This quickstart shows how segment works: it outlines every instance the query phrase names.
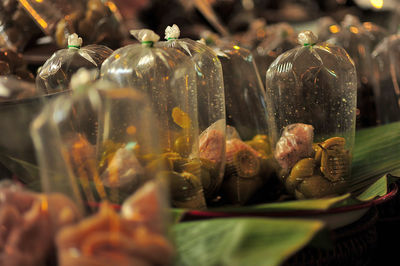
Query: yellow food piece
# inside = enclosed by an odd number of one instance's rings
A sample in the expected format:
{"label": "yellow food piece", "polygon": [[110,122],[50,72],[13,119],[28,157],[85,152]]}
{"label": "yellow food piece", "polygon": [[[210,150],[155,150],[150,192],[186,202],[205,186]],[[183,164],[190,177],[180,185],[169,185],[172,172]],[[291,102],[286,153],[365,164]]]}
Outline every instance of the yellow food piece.
{"label": "yellow food piece", "polygon": [[176,124],[182,128],[189,128],[191,123],[191,121],[189,115],[178,107],[174,107],[172,111],[172,116],[173,120]]}

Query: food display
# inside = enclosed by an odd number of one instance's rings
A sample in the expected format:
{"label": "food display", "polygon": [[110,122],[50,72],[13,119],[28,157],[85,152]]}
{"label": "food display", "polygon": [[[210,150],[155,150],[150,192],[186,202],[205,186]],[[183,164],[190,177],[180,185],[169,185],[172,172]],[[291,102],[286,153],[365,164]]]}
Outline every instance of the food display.
{"label": "food display", "polygon": [[281,169],[279,174],[286,187],[287,191],[299,199],[308,198],[317,198],[340,194],[346,191],[346,182],[350,180],[352,149],[354,144],[357,83],[354,64],[344,49],[327,43],[317,43],[317,38],[311,31],[306,31],[299,34],[298,39],[301,46],[286,52],[276,59],[267,71],[266,80],[267,100],[270,136],[274,146],[274,155]]}
{"label": "food display", "polygon": [[112,47],[118,47],[123,37],[121,31],[121,21],[118,20],[118,11],[116,6],[112,1],[92,0],[42,0],[40,1],[32,0],[19,1],[23,3],[23,7],[45,34],[53,37],[59,47],[65,47],[67,44],[67,39],[70,34],[76,33],[81,36],[90,44],[101,44]]}
{"label": "food display", "polygon": [[161,162],[166,162],[170,168],[163,174],[171,185],[171,196],[173,205],[179,207],[200,209],[206,207],[202,183],[202,178],[209,178],[211,168],[209,164],[202,164],[199,155],[199,143],[196,77],[194,64],[192,60],[182,52],[177,49],[165,47],[158,47],[154,45],[160,37],[150,30],[136,30],[130,32],[142,43],[129,45],[116,50],[103,64],[101,70],[101,78],[114,82],[120,86],[133,88],[141,91],[148,95],[157,120],[160,133],[159,137],[163,154],[152,161],[149,167]]}
{"label": "food display", "polygon": [[225,165],[225,130],[226,126],[225,115],[225,103],[223,77],[221,64],[217,56],[213,50],[202,43],[185,38],[179,39],[180,32],[178,26],[174,24],[173,26],[169,27],[165,30],[165,36],[166,42],[158,42],[156,46],[174,48],[180,50],[191,58],[194,64],[196,71],[197,96],[199,128],[200,133],[199,140],[199,156],[204,169],[202,171],[209,172],[202,175],[202,181],[206,198],[212,199],[218,191],[222,182]]}
{"label": "food display", "polygon": [[377,108],[378,120],[379,124],[384,124],[400,120],[400,92],[399,88],[400,70],[400,34],[396,34],[385,38],[378,44],[372,54],[374,70],[374,75],[376,78],[374,85],[374,90]]}
{"label": "food display", "polygon": [[357,128],[373,126],[377,124],[377,119],[376,108],[373,89],[374,76],[372,74],[372,62],[371,53],[373,49],[372,36],[362,25],[357,17],[347,14],[341,23],[341,30],[331,35],[327,42],[337,45],[344,48],[354,62],[356,68],[358,81],[357,79]]}
{"label": "food display", "polygon": [[78,35],[74,33],[68,37],[68,48],[59,50],[50,57],[39,70],[36,77],[36,83],[37,87],[43,90],[48,94],[68,89],[70,80],[73,74],[81,68],[92,69],[96,69],[100,70],[101,65],[106,58],[113,53],[111,49],[102,45],[89,45],[82,47],[82,38],[78,37]]}
{"label": "food display", "polygon": [[[59,97],[46,106],[33,123],[31,132],[40,166],[42,178],[42,185],[47,191],[58,192],[63,192],[77,202],[85,201],[93,204],[104,199],[118,204],[149,181],[154,179],[165,170],[166,166],[163,161],[154,159],[161,155],[158,143],[158,132],[152,110],[145,96],[133,89],[116,88],[115,85],[100,81],[93,83],[93,74],[82,68],[72,79],[71,86],[73,92],[71,96],[65,95]],[[53,112],[60,115],[53,117]]]}
{"label": "food display", "polygon": [[28,44],[41,35],[41,31],[39,27],[32,21],[29,14],[25,10],[22,5],[21,1],[15,0],[5,0],[0,2],[0,47],[6,48],[18,52],[22,51]]}
{"label": "food display", "polygon": [[275,169],[273,161],[272,151],[269,144],[265,92],[262,84],[252,55],[250,51],[235,45],[228,45],[215,48],[222,65],[224,82],[227,126],[229,126],[227,131],[226,154],[226,167],[224,180],[222,186],[222,194],[227,197],[228,202],[239,204],[244,204],[268,181]]}

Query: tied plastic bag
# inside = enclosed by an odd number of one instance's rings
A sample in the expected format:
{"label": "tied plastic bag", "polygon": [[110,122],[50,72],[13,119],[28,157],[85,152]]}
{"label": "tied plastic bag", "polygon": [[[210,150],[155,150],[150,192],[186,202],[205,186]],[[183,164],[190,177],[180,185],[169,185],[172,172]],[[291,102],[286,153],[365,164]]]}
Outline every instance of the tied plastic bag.
{"label": "tied plastic bag", "polygon": [[344,49],[327,43],[317,43],[317,38],[311,31],[305,31],[299,34],[298,39],[301,46],[284,53],[273,62],[267,72],[266,79],[267,98],[270,136],[274,145],[274,155],[281,168],[280,175],[288,191],[300,199],[307,198],[316,198],[343,193],[346,188],[346,182],[350,180],[351,156],[354,143],[356,107],[356,73],[354,64]]}
{"label": "tied plastic bag", "polygon": [[210,199],[214,197],[218,191],[222,181],[225,164],[225,104],[222,69],[221,64],[217,56],[212,49],[201,43],[187,38],[179,39],[180,31],[178,26],[174,24],[172,27],[168,26],[165,31],[165,36],[166,42],[158,42],[157,47],[168,47],[178,49],[190,57],[194,64],[196,71],[197,99],[198,109],[199,129],[202,133],[200,134],[199,141],[200,157],[201,161],[202,181],[206,197]]}
{"label": "tied plastic bag", "polygon": [[116,50],[103,64],[101,70],[101,78],[111,81],[122,87],[133,88],[141,91],[148,95],[152,107],[155,113],[160,131],[159,137],[163,153],[152,164],[157,165],[158,162],[166,162],[169,168],[164,173],[164,177],[171,183],[171,196],[173,205],[177,207],[199,209],[206,207],[203,189],[201,182],[201,164],[199,156],[199,131],[195,66],[189,57],[177,49],[154,46],[160,37],[150,30],[132,30],[131,33],[142,43],[129,45]]}
{"label": "tied plastic bag", "polygon": [[[161,153],[158,143],[157,124],[146,96],[133,89],[116,88],[113,84],[103,81],[93,82],[86,70],[80,70],[71,82],[74,90],[72,96],[57,99],[47,106],[34,122],[31,129],[40,164],[43,191],[61,192],[73,199],[84,210],[86,206],[94,210],[100,205],[100,211],[72,226],[63,228],[57,236],[58,259],[59,265],[107,265],[111,263],[119,265],[129,265],[137,263],[169,265],[173,254],[173,248],[166,235],[168,223],[168,194],[163,173],[167,166],[164,162],[155,162]],[[121,214],[117,213],[110,204],[103,201],[122,203]]]}
{"label": "tied plastic bag", "polygon": [[111,55],[112,51],[110,48],[102,45],[89,45],[82,47],[82,39],[77,34],[73,34],[68,37],[68,48],[59,50],[51,56],[39,70],[36,79],[36,85],[48,93],[52,93],[68,89],[70,80],[73,74],[81,68],[92,69],[96,69],[100,70],[101,65],[106,58]]}
{"label": "tied plastic bag", "polygon": [[374,87],[375,98],[378,114],[378,122],[381,124],[391,123],[400,120],[400,82],[399,84],[400,76],[400,34],[395,34],[383,39],[376,47],[372,54],[375,80]]}
{"label": "tied plastic bag", "polygon": [[[226,45],[215,49],[223,67],[227,125],[235,128],[238,133],[231,147],[229,133],[227,133],[226,154],[226,159],[227,163],[223,185],[224,194],[228,196],[229,201],[238,204],[242,204],[246,203],[261,185],[265,183],[271,178],[275,171],[272,161],[273,161],[272,151],[269,146],[266,103],[265,92],[262,84],[252,55],[250,51],[235,45]],[[254,188],[248,190],[246,187],[246,179],[241,182],[235,182],[237,178],[233,171],[227,171],[229,164],[231,164],[228,152],[234,155],[236,150],[241,149],[244,145],[234,145],[236,140],[245,141],[253,149],[257,151],[260,155],[257,160],[252,159],[255,156],[244,156],[241,160],[244,165],[252,165],[252,161],[258,161],[261,170],[254,176],[260,176],[263,182],[256,182]],[[246,190],[246,195],[239,195],[241,190]],[[247,152],[247,155],[252,154]]]}
{"label": "tied plastic bag", "polygon": [[376,107],[374,99],[373,84],[374,77],[372,74],[372,62],[371,53],[373,49],[372,36],[363,26],[357,17],[347,14],[341,23],[341,30],[331,35],[327,42],[344,48],[354,62],[356,68],[358,81],[357,79],[357,127],[367,127],[377,125]]}

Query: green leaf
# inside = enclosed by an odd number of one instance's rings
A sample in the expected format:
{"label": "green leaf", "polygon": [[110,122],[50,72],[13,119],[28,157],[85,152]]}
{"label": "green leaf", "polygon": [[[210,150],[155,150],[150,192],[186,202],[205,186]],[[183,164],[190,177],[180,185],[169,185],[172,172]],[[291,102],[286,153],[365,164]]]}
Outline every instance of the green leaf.
{"label": "green leaf", "polygon": [[189,222],[177,224],[172,228],[176,238],[177,258],[176,265],[182,266],[191,265],[189,266],[205,265],[209,266],[220,265],[238,266],[245,265],[251,265],[270,266],[279,265],[289,257],[310,242],[313,238],[323,227],[323,223],[319,221],[294,219],[271,219],[248,218],[244,219],[214,219],[205,221]]}
{"label": "green leaf", "polygon": [[384,176],[380,178],[369,187],[363,192],[359,195],[357,197],[358,200],[363,201],[367,201],[375,199],[377,197],[386,195],[388,191],[388,184],[387,175],[384,175]]}

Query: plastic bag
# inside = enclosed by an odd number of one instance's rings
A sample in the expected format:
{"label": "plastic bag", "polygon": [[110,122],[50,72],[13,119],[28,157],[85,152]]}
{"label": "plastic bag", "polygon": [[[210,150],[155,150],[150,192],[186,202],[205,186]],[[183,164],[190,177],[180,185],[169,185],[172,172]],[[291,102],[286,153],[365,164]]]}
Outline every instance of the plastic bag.
{"label": "plastic bag", "polygon": [[301,46],[286,52],[277,58],[271,65],[267,72],[266,78],[267,100],[270,136],[274,144],[274,155],[281,168],[280,175],[289,193],[293,194],[298,198],[316,198],[343,193],[346,189],[346,182],[350,180],[351,156],[354,143],[356,107],[356,88],[357,82],[354,64],[344,49],[327,43],[316,43],[317,38],[311,31],[306,31],[299,34],[298,39]]}
{"label": "plastic bag", "polygon": [[153,47],[160,37],[150,30],[137,30],[130,32],[142,43],[129,45],[116,50],[102,65],[101,74],[102,78],[116,83],[120,86],[134,88],[146,93],[149,97],[152,106],[155,111],[156,118],[159,123],[160,133],[159,139],[164,153],[158,160],[167,161],[171,166],[169,171],[165,172],[166,178],[171,182],[171,194],[173,205],[178,207],[199,209],[206,207],[201,179],[201,165],[199,156],[197,95],[195,70],[193,62],[182,52],[176,49],[170,48]]}
{"label": "plastic bag", "polygon": [[400,34],[396,34],[383,39],[376,47],[372,54],[374,70],[374,76],[376,77],[374,87],[374,91],[378,114],[378,123],[383,124],[398,121],[400,120],[400,91],[399,87],[400,71]]}
{"label": "plastic bag", "polygon": [[[225,99],[226,107],[227,125],[236,129],[234,134],[230,128],[227,133],[226,156],[227,163],[222,188],[222,192],[227,198],[229,203],[241,204],[245,204],[272,176],[275,171],[273,164],[273,158],[269,143],[268,134],[267,116],[265,92],[262,84],[252,55],[250,51],[235,45],[233,46],[228,45],[215,48],[222,65],[224,78]],[[253,172],[250,178],[241,175],[241,171],[236,171],[242,167],[250,167],[254,164],[259,165],[258,170]],[[257,156],[252,156],[256,153],[245,152],[242,159],[240,150],[249,150],[250,148],[257,151]],[[236,166],[234,160],[230,157],[238,155],[237,161],[241,163]],[[230,140],[232,134],[234,140]],[[242,145],[244,141],[247,145]]]}
{"label": "plastic bag", "polygon": [[111,55],[112,51],[110,48],[102,45],[89,45],[82,47],[82,39],[75,34],[69,36],[67,49],[62,49],[53,54],[39,70],[36,79],[36,83],[38,87],[46,91],[46,93],[52,93],[68,89],[69,83],[72,75],[80,68],[93,69],[100,69],[102,63],[107,57]]}
{"label": "plastic bag", "polygon": [[173,26],[169,27],[165,30],[165,36],[166,42],[158,42],[157,47],[168,47],[177,49],[189,56],[193,61],[196,72],[198,114],[199,124],[199,130],[202,132],[199,137],[199,142],[200,158],[202,162],[202,171],[205,172],[202,176],[204,191],[207,198],[212,198],[219,189],[222,181],[225,164],[225,104],[222,68],[217,56],[212,49],[201,43],[186,38],[179,39],[180,32],[178,26],[174,24]]}
{"label": "plastic bag", "polygon": [[[31,129],[40,164],[43,191],[61,192],[72,198],[84,211],[88,207],[93,210],[100,206],[100,211],[75,225],[63,228],[56,237],[59,265],[86,265],[90,264],[105,265],[112,263],[120,265],[129,265],[141,262],[151,264],[170,265],[174,249],[166,236],[168,224],[168,195],[165,177],[168,165],[165,161],[157,160],[161,155],[158,139],[158,125],[146,96],[134,89],[118,88],[106,81],[93,82],[91,73],[81,69],[72,79],[71,84],[74,91],[71,97],[60,97],[47,106],[34,122]],[[113,206],[104,202],[122,203],[121,214],[117,214]]]}
{"label": "plastic bag", "polygon": [[376,108],[374,98],[373,87],[372,62],[371,54],[372,50],[371,34],[365,30],[358,18],[347,14],[341,23],[341,30],[331,36],[327,41],[328,42],[343,47],[352,59],[356,67],[358,80],[357,109],[358,107],[357,116],[357,127],[365,127],[377,125]]}

